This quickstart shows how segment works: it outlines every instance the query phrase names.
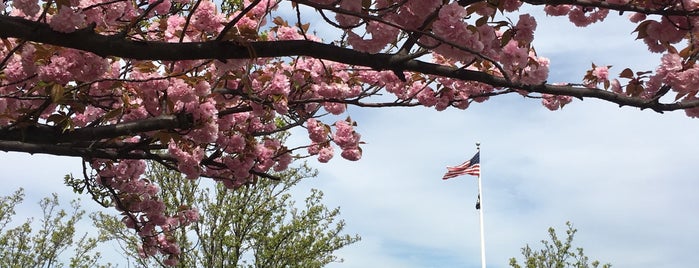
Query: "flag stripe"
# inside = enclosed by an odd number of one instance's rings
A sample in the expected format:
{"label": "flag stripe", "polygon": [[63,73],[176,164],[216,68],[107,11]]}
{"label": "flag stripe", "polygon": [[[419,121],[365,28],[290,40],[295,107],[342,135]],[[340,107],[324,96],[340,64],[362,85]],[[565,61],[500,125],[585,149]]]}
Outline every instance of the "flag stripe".
{"label": "flag stripe", "polygon": [[447,173],[443,176],[443,180],[444,180],[467,174],[469,175],[480,176],[480,166],[479,151],[469,160],[460,165],[452,167],[447,167]]}

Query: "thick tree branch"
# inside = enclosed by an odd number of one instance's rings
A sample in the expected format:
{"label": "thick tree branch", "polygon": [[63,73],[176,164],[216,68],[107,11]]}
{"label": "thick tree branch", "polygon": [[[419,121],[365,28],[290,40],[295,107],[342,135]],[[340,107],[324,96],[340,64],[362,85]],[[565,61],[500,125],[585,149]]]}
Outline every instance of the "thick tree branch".
{"label": "thick tree branch", "polygon": [[243,59],[257,57],[305,56],[371,68],[377,70],[401,70],[484,83],[497,87],[524,90],[530,92],[572,96],[579,98],[591,97],[608,101],[624,106],[631,106],[643,109],[649,108],[659,112],[699,107],[699,101],[684,102],[665,104],[637,97],[624,96],[605,90],[566,85],[531,85],[523,84],[485,73],[448,66],[439,65],[418,60],[405,60],[399,55],[380,53],[374,55],[332,45],[303,40],[262,42],[253,42],[243,45],[232,42],[220,42],[216,41],[184,43],[169,43],[126,40],[116,36],[98,34],[89,29],[80,30],[73,33],[62,33],[54,31],[45,24],[9,16],[0,16],[0,37],[12,37],[30,41],[77,49],[94,53],[103,56],[112,56],[140,60],[169,60],[226,59]]}
{"label": "thick tree branch", "polygon": [[[573,5],[585,7],[594,7],[601,8],[623,12],[625,11],[641,13],[649,15],[683,16],[694,17],[699,16],[699,9],[689,10],[683,10],[673,6],[674,2],[667,2],[669,3],[666,7],[652,8],[648,8],[637,6],[632,3],[628,4],[612,4],[605,1],[589,0],[523,0],[521,1],[533,5]],[[663,5],[661,1],[657,1],[659,6]]]}
{"label": "thick tree branch", "polygon": [[150,159],[175,161],[173,158],[167,155],[133,150],[127,152],[123,152],[116,149],[90,148],[80,147],[74,147],[69,144],[65,145],[61,144],[37,144],[18,141],[10,141],[0,140],[0,151],[10,152],[8,151],[25,152],[31,154],[39,153],[44,154],[79,157],[82,157],[87,159],[94,158],[110,159],[114,160],[121,159]]}
{"label": "thick tree branch", "polygon": [[109,125],[93,127],[80,128],[70,131],[63,131],[59,128],[51,126],[42,125],[30,126],[25,128],[13,127],[5,129],[0,127],[0,140],[9,141],[16,141],[24,143],[53,144],[72,142],[86,142],[118,137],[151,131],[167,129],[188,129],[192,124],[192,120],[191,116],[183,115],[166,115],[141,120]]}

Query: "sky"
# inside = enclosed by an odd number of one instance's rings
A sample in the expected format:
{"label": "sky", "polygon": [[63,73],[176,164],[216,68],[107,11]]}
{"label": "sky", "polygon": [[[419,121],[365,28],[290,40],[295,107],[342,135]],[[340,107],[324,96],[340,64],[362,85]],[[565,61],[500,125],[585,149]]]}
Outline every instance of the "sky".
{"label": "sky", "polygon": [[[464,176],[445,181],[441,179],[447,165],[457,165],[469,159],[476,151],[475,143],[480,141],[486,257],[489,268],[508,267],[508,258],[520,256],[520,248],[527,244],[536,249],[547,236],[547,227],[555,227],[562,236],[567,220],[578,229],[573,245],[585,248],[586,255],[617,267],[692,267],[699,261],[695,251],[699,244],[699,196],[695,194],[699,181],[695,165],[699,146],[699,119],[688,118],[683,112],[655,113],[590,99],[575,100],[561,111],[549,112],[539,101],[513,95],[497,97],[464,110],[450,109],[441,113],[427,108],[351,109],[341,119],[348,115],[358,122],[357,130],[365,142],[361,161],[351,162],[337,157],[326,164],[310,161],[320,172],[317,178],[306,179],[293,192],[301,200],[312,187],[324,191],[324,203],[330,207],[340,207],[347,233],[360,235],[362,240],[336,252],[345,262],[329,265],[334,268],[380,267],[480,267],[480,249],[478,211],[474,208],[477,194],[476,176]],[[659,55],[649,54],[642,43],[632,39],[633,25],[620,18],[586,28],[577,28],[562,18],[537,17],[539,25],[535,34],[537,53],[551,59],[550,82],[580,82],[592,62],[598,65],[612,65],[614,75],[629,66],[637,70],[654,70]],[[80,174],[80,159],[0,152],[3,167],[1,196],[19,187],[27,189],[27,200],[17,217],[38,216],[38,199],[57,191],[67,200],[76,196],[62,184],[65,173]],[[85,209],[99,209],[86,200]],[[300,130],[294,139],[307,139]],[[324,122],[331,123],[339,118],[329,117]]]}

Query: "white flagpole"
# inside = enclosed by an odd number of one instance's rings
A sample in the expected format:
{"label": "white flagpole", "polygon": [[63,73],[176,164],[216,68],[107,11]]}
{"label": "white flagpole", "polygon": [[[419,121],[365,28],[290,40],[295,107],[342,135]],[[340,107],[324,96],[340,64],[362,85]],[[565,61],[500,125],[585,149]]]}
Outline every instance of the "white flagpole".
{"label": "white flagpole", "polygon": [[[478,174],[478,201],[480,205],[479,213],[480,229],[480,237],[481,257],[481,267],[486,268],[485,247],[484,231],[483,202],[482,185],[481,181],[482,165]],[[480,151],[480,143],[476,143],[478,154]]]}

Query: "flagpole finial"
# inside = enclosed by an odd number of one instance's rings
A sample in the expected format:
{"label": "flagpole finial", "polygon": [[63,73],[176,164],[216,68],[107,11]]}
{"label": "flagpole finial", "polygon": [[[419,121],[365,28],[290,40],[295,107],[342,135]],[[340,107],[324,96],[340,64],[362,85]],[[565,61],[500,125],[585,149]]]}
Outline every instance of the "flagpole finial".
{"label": "flagpole finial", "polygon": [[476,142],[477,150],[480,150],[480,142]]}

